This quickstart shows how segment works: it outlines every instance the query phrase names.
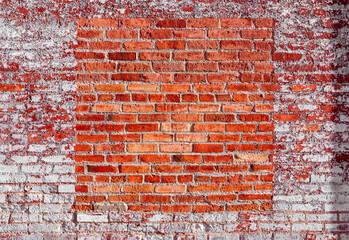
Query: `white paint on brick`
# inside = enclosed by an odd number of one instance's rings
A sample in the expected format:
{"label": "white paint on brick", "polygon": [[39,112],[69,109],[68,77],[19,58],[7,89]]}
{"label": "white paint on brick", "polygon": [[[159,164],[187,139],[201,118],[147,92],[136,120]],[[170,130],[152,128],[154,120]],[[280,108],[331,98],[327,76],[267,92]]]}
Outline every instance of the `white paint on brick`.
{"label": "white paint on brick", "polygon": [[44,157],[43,156],[42,161],[50,163],[54,163],[67,162],[71,162],[72,160],[72,159],[65,156],[66,155],[61,155],[59,156],[52,156]]}
{"label": "white paint on brick", "polygon": [[307,214],[306,216],[306,220],[309,221],[336,221],[337,219],[337,214],[333,214],[327,213],[329,214]]}
{"label": "white paint on brick", "polygon": [[59,185],[58,188],[58,192],[67,193],[67,192],[72,193],[76,192],[75,191],[75,185],[71,185],[63,184],[61,185]]}
{"label": "white paint on brick", "polygon": [[204,215],[205,222],[233,222],[237,221],[238,217],[238,214],[232,213],[223,213],[225,214],[217,213],[209,213]]}
{"label": "white paint on brick", "polygon": [[16,166],[4,165],[0,165],[0,173],[14,173],[18,172],[18,167]]}
{"label": "white paint on brick", "polygon": [[36,174],[42,173],[46,173],[46,174],[51,172],[52,170],[52,166],[48,165],[27,165],[29,166],[24,165],[21,167],[23,172],[28,173],[38,173]]}
{"label": "white paint on brick", "polygon": [[30,224],[29,227],[29,232],[60,232],[61,228],[61,225],[59,224]]}
{"label": "white paint on brick", "polygon": [[77,222],[108,222],[108,215],[106,214],[90,214],[78,213],[77,216]]}
{"label": "white paint on brick", "polygon": [[317,223],[293,223],[292,226],[292,231],[322,231],[323,227],[323,224]]}
{"label": "white paint on brick", "polygon": [[305,234],[295,234],[297,233],[292,234],[286,233],[288,234],[284,233],[276,233],[274,236],[274,240],[304,240],[305,238]]}
{"label": "white paint on brick", "polygon": [[75,173],[75,167],[72,165],[64,165],[62,166],[55,166],[53,170],[53,173],[64,174],[71,173]]}
{"label": "white paint on brick", "polygon": [[33,163],[38,161],[38,157],[36,156],[12,156],[12,158],[11,159],[17,163]]}
{"label": "white paint on brick", "polygon": [[33,145],[35,144],[31,145],[28,146],[28,151],[31,152],[42,152],[46,150],[47,149],[46,145],[41,145],[37,144]]}

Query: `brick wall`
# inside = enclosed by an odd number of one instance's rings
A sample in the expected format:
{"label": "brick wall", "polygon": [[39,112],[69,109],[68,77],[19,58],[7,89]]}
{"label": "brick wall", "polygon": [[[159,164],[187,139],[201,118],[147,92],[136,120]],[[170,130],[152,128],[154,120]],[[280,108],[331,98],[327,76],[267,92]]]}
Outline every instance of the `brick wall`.
{"label": "brick wall", "polygon": [[79,23],[78,37],[79,45],[75,54],[80,63],[77,77],[79,97],[77,108],[77,136],[76,155],[78,183],[77,191],[86,194],[77,196],[77,202],[125,202],[130,211],[193,212],[260,210],[270,209],[272,194],[272,160],[273,140],[271,118],[270,114],[273,110],[273,96],[271,55],[273,19],[171,19],[161,20],[139,19],[81,19]]}
{"label": "brick wall", "polygon": [[[0,191],[0,239],[240,239],[272,240],[289,239],[349,239],[348,220],[348,99],[348,38],[348,1],[259,1],[255,0],[237,1],[100,1],[72,0],[22,1],[0,1],[0,99],[1,104]],[[252,41],[252,49],[223,49],[224,43],[237,40]],[[272,39],[249,39],[242,33],[257,29],[270,31]],[[184,41],[186,49],[158,49],[161,41]],[[228,130],[232,124],[255,125],[257,131],[249,133],[239,127],[237,133]],[[269,57],[254,61],[243,59],[247,52],[266,52]],[[233,62],[220,57],[215,61],[211,52],[236,52]],[[132,132],[132,126],[154,123],[158,130]],[[232,74],[227,82],[210,82],[210,74]],[[168,52],[160,56],[165,60],[145,60],[146,52]],[[102,62],[110,62],[111,71],[88,71]],[[195,114],[198,118],[180,122],[173,118],[177,114]],[[251,186],[252,190],[228,192],[223,191],[239,184]],[[230,87],[239,84],[250,84],[259,90],[252,92]],[[211,32],[231,29],[230,37],[214,38]],[[258,41],[274,41],[273,49],[257,49]],[[272,135],[273,141],[261,143],[262,137],[249,139],[249,134]],[[196,72],[192,67],[210,63],[217,66],[217,70],[206,68]],[[260,19],[273,19],[276,25],[259,28]],[[151,42],[141,46],[153,48],[132,50],[133,41]],[[245,172],[221,171],[238,165],[248,166]],[[84,115],[102,115],[102,121],[83,121]],[[247,194],[272,197],[272,201],[267,199],[244,200]],[[194,30],[197,34],[195,40],[175,32]],[[259,104],[274,105],[270,112],[257,112]],[[233,70],[233,63],[250,65],[251,70]],[[210,185],[214,191],[206,193],[207,187],[196,192],[189,191],[200,185]],[[163,152],[164,146],[179,144],[185,148],[177,153],[172,147]],[[256,166],[269,166],[274,172],[254,172]],[[119,116],[133,115],[133,122],[115,121]],[[144,162],[142,155],[169,155],[164,158],[148,158],[150,162]],[[233,149],[240,144],[255,146],[249,151]],[[174,27],[157,26],[159,22],[172,22],[179,23]],[[96,49],[98,42],[113,41],[104,49]],[[159,193],[161,189],[184,189],[184,193],[169,192]],[[150,106],[147,112],[134,111],[137,105]],[[132,88],[139,85],[153,87],[153,92]],[[255,154],[267,156],[266,161],[255,163]],[[224,27],[224,23],[243,22],[248,25]],[[164,69],[165,63],[177,63],[178,69]],[[187,132],[179,132],[174,126],[192,126]],[[126,29],[132,34],[125,39],[117,36]],[[267,123],[275,127],[270,131],[260,132]],[[263,63],[272,63],[270,70],[262,72]],[[201,152],[209,145],[220,152]],[[136,72],[135,63],[143,63],[143,71]],[[169,92],[173,86],[184,86],[178,90],[188,92]],[[146,153],[142,143],[156,148]],[[102,91],[101,84],[112,84],[112,88]],[[250,114],[270,117],[247,119]],[[250,107],[245,112],[230,106]],[[181,72],[185,76],[181,82],[175,82]],[[207,25],[202,28],[190,24],[194,22]],[[85,137],[91,135],[104,135],[97,143],[98,137]],[[205,76],[196,78],[187,79],[193,74]],[[86,160],[104,160],[100,162],[82,161],[87,154]],[[180,182],[183,176],[188,176],[188,182]],[[271,189],[257,190],[263,184]],[[125,166],[136,166],[142,173]],[[218,133],[232,138],[217,138]],[[182,52],[206,52],[195,55]],[[165,30],[158,37],[155,30]],[[252,78],[247,73],[262,74]],[[188,144],[192,151],[183,152]],[[199,158],[177,157],[199,155]],[[264,101],[256,101],[261,93]],[[129,195],[137,195],[131,203]],[[131,25],[137,23],[143,24],[138,28]],[[246,160],[239,156],[254,156]],[[121,154],[128,157],[110,157]],[[205,162],[210,158],[218,162]],[[136,192],[129,193],[124,190],[131,189]],[[148,78],[162,74],[160,78]],[[170,106],[186,106],[178,109]],[[226,114],[231,117],[217,118]],[[188,135],[201,137],[191,139]],[[222,125],[225,131],[218,132]]]}

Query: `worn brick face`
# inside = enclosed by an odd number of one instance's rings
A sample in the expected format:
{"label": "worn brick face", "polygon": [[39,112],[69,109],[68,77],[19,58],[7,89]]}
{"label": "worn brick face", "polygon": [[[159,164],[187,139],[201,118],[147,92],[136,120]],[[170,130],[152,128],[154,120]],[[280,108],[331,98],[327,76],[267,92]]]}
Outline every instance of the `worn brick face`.
{"label": "worn brick face", "polygon": [[71,0],[21,1],[9,0],[0,2],[0,230],[0,239],[194,239],[211,240],[215,239],[338,240],[348,239],[348,106],[348,28],[348,1],[256,1],[202,1],[182,0],[153,1]]}
{"label": "worn brick face", "polygon": [[[264,143],[273,144],[272,127],[259,134],[259,125],[270,124],[273,100],[264,97],[271,94],[263,84],[272,80],[272,69],[267,73],[244,66],[271,62],[272,51],[254,49],[254,39],[270,39],[274,26],[252,25],[252,19],[235,19],[231,22],[234,26],[224,25],[227,20],[213,19],[182,19],[180,27],[173,19],[166,22],[160,20],[116,19],[119,25],[110,25],[107,20],[100,20],[102,24],[96,25],[97,20],[91,18],[87,23],[79,28],[78,40],[90,46],[83,51],[78,47],[76,55],[83,68],[78,73],[79,77],[94,73],[96,81],[79,81],[78,85],[85,85],[84,90],[79,91],[78,105],[83,104],[86,109],[77,118],[78,124],[85,127],[78,129],[77,141],[79,145],[76,151],[79,166],[85,169],[84,174],[77,173],[79,178],[89,178],[93,180],[85,183],[88,190],[83,194],[90,195],[95,191],[97,186],[120,187],[119,196],[122,203],[123,196],[131,192],[140,196],[138,200],[128,203],[129,210],[143,211],[156,210],[167,212],[204,212],[233,210],[227,206],[241,204],[240,210],[249,210],[251,205],[261,210],[261,204],[271,203],[271,197],[260,198],[252,194],[263,191],[266,196],[272,196],[272,188],[263,180],[265,176],[272,174],[272,170],[256,172],[256,181],[248,181],[248,175],[255,171],[254,163],[260,167],[271,165],[270,151],[264,151]],[[189,202],[184,205],[171,205],[178,196],[190,193],[204,198],[210,205]],[[103,183],[90,185],[95,180],[104,174],[112,177],[116,176],[126,179],[122,183],[109,181]],[[90,45],[99,35],[107,37],[99,39],[101,46],[112,39],[111,49],[96,50]],[[231,92],[228,87],[231,82],[238,84],[249,81],[252,87]],[[231,142],[256,146],[247,152],[230,147]],[[220,158],[229,156],[229,161],[212,161],[202,162],[207,158]],[[259,101],[249,101],[255,91],[259,91],[260,97]],[[253,122],[256,134],[246,134],[245,129],[249,128]],[[231,134],[226,133],[232,124],[241,125]],[[106,202],[115,201],[115,195],[105,194]],[[239,185],[233,184],[229,179],[240,176]],[[131,41],[124,38],[131,30],[135,33]],[[235,195],[234,201],[223,201],[230,193]],[[101,119],[90,118],[97,112],[101,113]],[[117,42],[122,48],[117,51],[112,47]],[[111,154],[117,153],[122,154],[110,161]],[[259,108],[263,104],[270,107],[269,111]],[[221,196],[221,200],[212,201],[212,196]],[[169,198],[166,206],[162,204],[163,197]],[[236,65],[235,69],[224,67],[232,63]],[[129,98],[117,98],[121,92]],[[260,27],[269,28],[261,30],[247,30]],[[125,121],[126,116],[134,116],[129,121]],[[192,180],[185,182],[181,179],[190,177]],[[133,165],[128,165],[128,158],[132,159]],[[268,40],[258,40],[259,45]],[[225,97],[217,100],[223,93]],[[240,29],[240,25],[248,28]],[[144,197],[149,201],[143,202]],[[96,165],[89,165],[91,161]],[[149,182],[149,175],[153,180]],[[231,102],[242,102],[237,104]]]}

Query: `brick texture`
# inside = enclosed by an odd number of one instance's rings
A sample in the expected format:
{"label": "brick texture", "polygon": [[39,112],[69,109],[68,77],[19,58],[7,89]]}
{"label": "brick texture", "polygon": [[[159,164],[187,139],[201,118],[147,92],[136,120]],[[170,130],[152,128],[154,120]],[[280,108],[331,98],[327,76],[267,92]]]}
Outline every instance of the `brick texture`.
{"label": "brick texture", "polygon": [[348,1],[281,0],[277,1],[152,0],[114,1],[65,0],[27,1],[6,0],[0,2],[0,226],[0,239],[72,239],[223,240],[349,240],[348,175]]}
{"label": "brick texture", "polygon": [[96,198],[85,198],[93,193],[108,203],[125,202],[130,211],[193,212],[209,212],[259,210],[263,211],[272,208],[273,172],[272,163],[273,139],[271,117],[274,101],[272,85],[272,49],[257,49],[258,44],[272,44],[273,24],[266,26],[260,24],[258,19],[173,19],[169,20],[131,19],[104,20],[100,19],[79,19],[78,44],[75,55],[79,60],[78,83],[76,160],[78,172],[77,203],[94,204]]}

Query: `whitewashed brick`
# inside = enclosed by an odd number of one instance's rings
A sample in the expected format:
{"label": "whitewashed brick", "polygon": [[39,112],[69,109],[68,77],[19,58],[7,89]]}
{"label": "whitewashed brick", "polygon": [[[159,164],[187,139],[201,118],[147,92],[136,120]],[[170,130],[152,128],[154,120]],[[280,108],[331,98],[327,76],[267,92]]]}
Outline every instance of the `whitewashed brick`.
{"label": "whitewashed brick", "polygon": [[60,232],[61,228],[60,224],[30,224],[29,227],[29,231],[32,232]]}
{"label": "whitewashed brick", "polygon": [[293,223],[292,226],[292,231],[322,231],[323,227],[323,224],[317,223]]}
{"label": "whitewashed brick", "polygon": [[108,215],[106,214],[88,214],[78,213],[77,216],[77,221],[80,222],[108,222]]}
{"label": "whitewashed brick", "polygon": [[58,192],[65,193],[69,192],[70,193],[74,193],[75,191],[75,185],[71,185],[63,184],[64,185],[59,185],[58,188]]}

